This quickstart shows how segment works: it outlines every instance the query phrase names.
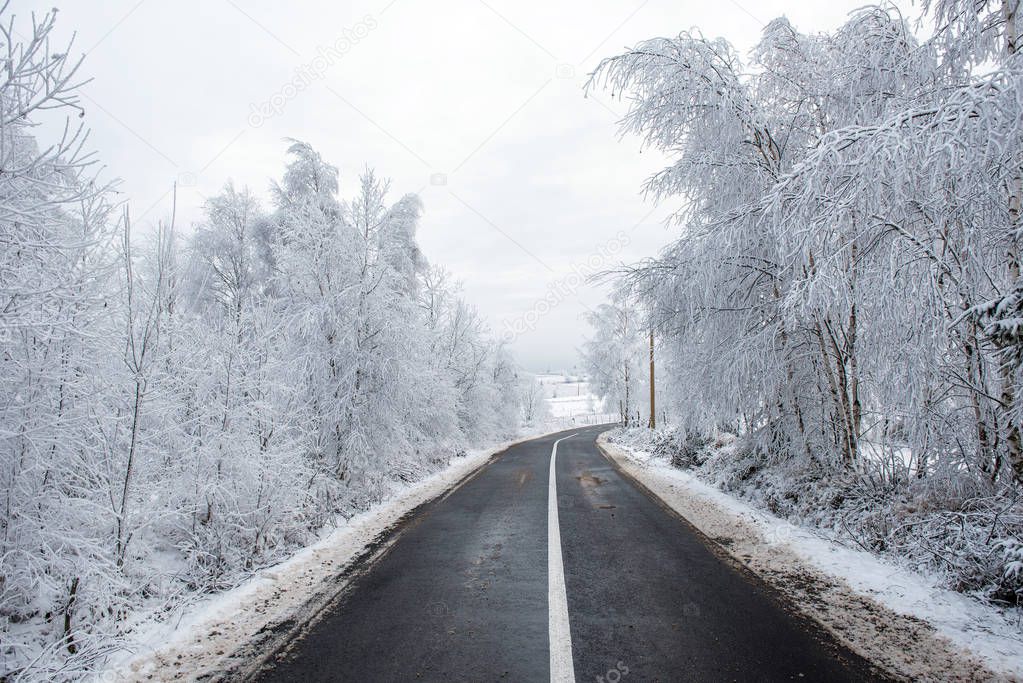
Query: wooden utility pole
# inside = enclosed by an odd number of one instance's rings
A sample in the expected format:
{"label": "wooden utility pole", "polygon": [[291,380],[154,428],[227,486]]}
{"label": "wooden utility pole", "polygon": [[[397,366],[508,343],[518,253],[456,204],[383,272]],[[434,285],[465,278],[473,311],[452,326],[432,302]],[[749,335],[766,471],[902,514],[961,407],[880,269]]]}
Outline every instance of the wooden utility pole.
{"label": "wooden utility pole", "polygon": [[650,389],[650,401],[649,428],[653,430],[656,426],[655,385],[655,371],[654,348],[654,335],[652,327],[649,334],[649,351]]}

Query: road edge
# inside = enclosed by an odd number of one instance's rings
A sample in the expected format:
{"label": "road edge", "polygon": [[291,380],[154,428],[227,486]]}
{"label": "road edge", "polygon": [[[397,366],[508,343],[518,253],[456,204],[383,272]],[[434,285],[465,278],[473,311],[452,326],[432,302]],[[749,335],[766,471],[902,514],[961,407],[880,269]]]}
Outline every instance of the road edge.
{"label": "road edge", "polygon": [[[828,574],[810,565],[784,547],[771,543],[753,526],[734,513],[704,497],[697,504],[704,507],[713,506],[721,518],[732,517],[727,536],[694,514],[697,502],[687,507],[684,494],[669,490],[640,463],[630,457],[624,447],[608,442],[606,431],[596,438],[597,449],[619,473],[693,530],[714,553],[744,573],[750,573],[765,584],[787,610],[823,628],[838,643],[860,656],[885,676],[900,680],[959,680],[964,681],[1019,680],[1004,673],[997,673],[990,669],[974,654],[957,647],[927,622],[894,611],[852,588],[840,577]],[[745,552],[758,544],[768,552]]]}

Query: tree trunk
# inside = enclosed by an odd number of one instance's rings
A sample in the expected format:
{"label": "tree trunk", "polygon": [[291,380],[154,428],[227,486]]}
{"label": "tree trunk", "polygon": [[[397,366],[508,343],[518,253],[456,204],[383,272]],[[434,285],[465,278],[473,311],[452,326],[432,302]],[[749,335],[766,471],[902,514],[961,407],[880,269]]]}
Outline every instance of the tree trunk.
{"label": "tree trunk", "polygon": [[[1023,441],[1015,414],[1015,382],[1019,361],[1010,350],[1002,361],[1001,372],[1002,389],[1000,398],[1005,414],[1007,455],[1014,479],[1023,484]],[[1020,270],[1018,242],[1018,234],[1020,223],[1021,202],[1023,202],[1023,171],[1016,169],[1016,173],[1010,182],[1008,201],[1009,227],[1007,258],[1011,289],[1019,286]],[[1020,0],[1003,0],[1002,5],[1004,23],[1005,48],[1008,58],[1012,58],[1017,51],[1017,13]]]}
{"label": "tree trunk", "polygon": [[656,428],[655,383],[655,371],[654,348],[654,334],[652,328],[649,334],[649,359],[650,381],[650,407],[649,428],[652,430]]}
{"label": "tree trunk", "polygon": [[71,582],[69,589],[69,597],[63,613],[63,638],[67,643],[66,647],[70,654],[75,654],[78,650],[77,645],[74,641],[72,633],[72,621],[77,595],[79,583],[79,577],[75,577]]}
{"label": "tree trunk", "polygon": [[626,416],[625,423],[626,428],[630,426],[631,414],[630,391],[630,378],[627,358],[624,362],[624,376],[625,412]]}
{"label": "tree trunk", "polygon": [[[825,341],[824,329],[818,321],[815,326],[821,358],[834,407],[835,419],[835,429],[838,435],[843,466],[851,469],[855,463],[856,447],[852,413],[848,390],[848,383],[842,353],[832,332],[829,324],[825,323],[828,334],[828,345]],[[834,356],[834,367],[832,367],[832,356]],[[827,351],[829,344],[832,352]]]}

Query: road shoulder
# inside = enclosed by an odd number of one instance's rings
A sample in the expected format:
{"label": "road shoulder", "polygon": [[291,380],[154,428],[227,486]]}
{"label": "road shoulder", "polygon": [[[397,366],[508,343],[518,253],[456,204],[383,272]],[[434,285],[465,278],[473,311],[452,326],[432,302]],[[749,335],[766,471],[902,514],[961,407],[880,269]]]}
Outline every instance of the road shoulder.
{"label": "road shoulder", "polygon": [[[951,613],[962,610],[970,598],[922,584],[923,578],[883,562],[865,552],[848,549],[749,506],[667,464],[649,460],[607,440],[603,434],[596,442],[606,458],[623,474],[702,533],[720,554],[753,572],[782,595],[794,610],[818,623],[843,644],[895,677],[911,680],[1020,680],[1023,676],[1020,641],[987,629],[985,624],[970,621],[958,630],[944,619],[927,620],[928,612]],[[875,595],[894,593],[903,596],[906,609],[897,611],[875,599]],[[947,601],[940,605],[913,605],[922,599]],[[826,563],[820,561],[821,555],[831,555]],[[854,574],[857,581],[846,580]]]}

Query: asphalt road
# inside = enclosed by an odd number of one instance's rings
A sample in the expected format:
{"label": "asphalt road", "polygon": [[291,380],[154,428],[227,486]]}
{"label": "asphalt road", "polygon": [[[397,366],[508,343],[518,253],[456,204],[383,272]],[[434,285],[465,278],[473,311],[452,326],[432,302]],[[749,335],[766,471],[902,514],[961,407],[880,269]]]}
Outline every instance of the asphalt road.
{"label": "asphalt road", "polygon": [[[864,660],[837,645],[826,632],[788,611],[777,595],[748,572],[725,560],[711,542],[611,465],[594,444],[598,426],[544,437],[510,448],[450,494],[431,503],[391,532],[394,542],[386,552],[356,572],[349,588],[304,635],[277,654],[258,676],[261,681],[524,681],[569,680],[588,681],[817,681],[878,680],[878,674]],[[572,435],[559,443],[556,461],[556,506],[549,510],[551,458],[554,441]],[[557,577],[556,539],[549,535],[552,514],[560,536],[562,577]],[[559,624],[558,613],[567,601],[568,625]]]}

